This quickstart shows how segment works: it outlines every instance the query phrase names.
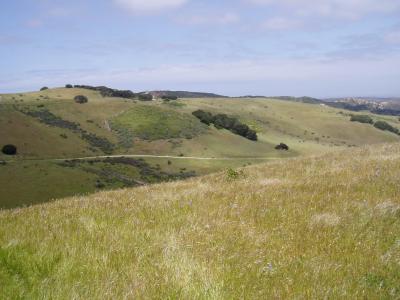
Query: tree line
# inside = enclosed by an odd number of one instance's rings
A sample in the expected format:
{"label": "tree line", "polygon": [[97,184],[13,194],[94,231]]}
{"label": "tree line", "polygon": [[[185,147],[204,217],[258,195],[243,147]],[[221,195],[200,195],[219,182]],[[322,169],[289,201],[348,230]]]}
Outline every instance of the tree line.
{"label": "tree line", "polygon": [[258,139],[256,131],[252,130],[249,126],[240,122],[237,118],[231,117],[225,114],[221,114],[213,115],[212,113],[201,110],[194,111],[192,114],[196,117],[203,123],[209,126],[212,124],[218,129],[226,129],[230,131],[235,134],[239,135],[253,141],[257,141]]}

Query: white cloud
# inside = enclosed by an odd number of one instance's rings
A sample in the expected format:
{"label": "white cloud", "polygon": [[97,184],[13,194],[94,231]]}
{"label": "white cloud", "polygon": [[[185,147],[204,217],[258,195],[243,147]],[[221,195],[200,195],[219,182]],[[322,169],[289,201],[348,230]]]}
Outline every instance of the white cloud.
{"label": "white cloud", "polygon": [[400,0],[320,0],[316,1],[304,0],[244,0],[245,2],[254,4],[278,7],[289,11],[301,16],[309,16],[316,15],[324,17],[330,17],[350,19],[357,19],[369,14],[380,13],[392,13],[400,10]]}
{"label": "white cloud", "polygon": [[176,21],[180,23],[191,25],[216,25],[214,24],[225,25],[235,23],[236,23],[240,20],[240,16],[235,13],[229,12],[221,14],[205,15],[194,15],[190,16],[190,15],[177,18]]}
{"label": "white cloud", "polygon": [[293,19],[281,17],[274,17],[276,18],[271,18],[261,23],[261,28],[267,30],[271,30],[275,31],[293,29],[301,27],[303,25],[301,21]]}
{"label": "white cloud", "polygon": [[136,68],[121,70],[64,70],[53,72],[45,70],[14,77],[7,75],[0,79],[0,85],[14,91],[22,90],[26,87],[47,85],[52,86],[59,86],[79,78],[81,84],[106,85],[118,88],[128,88],[133,90],[172,89],[185,89],[195,84],[203,90],[210,90],[209,86],[220,86],[222,94],[236,94],[254,93],[270,95],[275,94],[329,96],[362,95],[393,95],[399,92],[397,80],[400,74],[400,70],[391,67],[400,63],[400,55],[393,55],[377,60],[365,60],[356,58],[337,60],[311,59],[274,59],[233,61],[224,63],[162,65],[151,68]]}
{"label": "white cloud", "polygon": [[384,36],[384,40],[386,43],[393,44],[400,44],[400,31],[393,31],[388,33]]}
{"label": "white cloud", "polygon": [[115,3],[123,8],[128,10],[133,13],[150,13],[159,12],[168,9],[176,8],[181,6],[185,4],[188,0],[114,0]]}

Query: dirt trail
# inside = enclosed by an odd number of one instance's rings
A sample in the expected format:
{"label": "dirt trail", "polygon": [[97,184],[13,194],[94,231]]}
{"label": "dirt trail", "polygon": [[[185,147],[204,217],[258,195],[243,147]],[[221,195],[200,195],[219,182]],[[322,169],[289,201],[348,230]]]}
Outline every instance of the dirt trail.
{"label": "dirt trail", "polygon": [[193,156],[189,157],[181,156],[159,155],[143,155],[137,154],[139,155],[114,155],[92,156],[85,157],[63,158],[54,158],[46,159],[34,158],[6,160],[7,162],[30,161],[54,161],[77,160],[90,160],[108,158],[124,158],[122,157],[131,158],[162,158],[175,159],[198,160],[271,160],[280,159],[280,157],[197,157]]}

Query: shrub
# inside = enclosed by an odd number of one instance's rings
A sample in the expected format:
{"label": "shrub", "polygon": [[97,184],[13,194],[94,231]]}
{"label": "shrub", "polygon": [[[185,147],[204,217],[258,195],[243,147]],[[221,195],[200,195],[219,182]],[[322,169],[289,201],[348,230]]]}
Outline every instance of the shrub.
{"label": "shrub", "polygon": [[372,118],[370,116],[366,115],[352,115],[350,121],[355,122],[365,123],[369,124],[373,124],[374,122]]}
{"label": "shrub", "polygon": [[42,91],[50,89],[47,87],[43,87],[39,90]]}
{"label": "shrub", "polygon": [[195,117],[196,117],[203,123],[209,125],[213,123],[213,117],[211,113],[203,111],[204,110],[198,110],[192,113]]}
{"label": "shrub", "polygon": [[210,113],[202,110],[198,110],[191,113],[196,117],[203,123],[208,125],[213,124],[218,129],[226,129],[230,131],[235,134],[242,136],[248,139],[253,141],[257,141],[258,139],[256,131],[250,129],[248,125],[241,123],[237,118],[230,117],[225,114],[218,114],[214,116]]}
{"label": "shrub", "polygon": [[65,87],[66,88],[71,89],[69,88],[73,88],[73,85],[69,84],[66,84]]}
{"label": "shrub", "polygon": [[385,131],[388,131],[399,135],[400,133],[399,129],[398,129],[394,127],[388,123],[384,121],[377,121],[374,125],[375,128]]}
{"label": "shrub", "polygon": [[10,144],[8,145],[3,146],[2,151],[3,154],[8,155],[15,155],[17,154],[17,150],[16,146]]}
{"label": "shrub", "polygon": [[142,101],[151,101],[153,100],[153,96],[150,94],[139,94],[138,97],[139,100]]}
{"label": "shrub", "polygon": [[241,170],[242,171],[237,171],[231,168],[229,168],[228,170],[227,168],[226,174],[226,178],[229,180],[234,180],[239,179],[242,175],[243,177],[243,171]]}
{"label": "shrub", "polygon": [[289,149],[289,148],[286,144],[282,143],[281,143],[274,148],[277,150],[281,150],[288,151]]}
{"label": "shrub", "polygon": [[74,100],[76,103],[83,104],[88,102],[88,98],[87,97],[82,95],[79,95],[75,97]]}
{"label": "shrub", "polygon": [[163,96],[160,98],[166,101],[175,100],[179,99],[178,98],[177,96],[165,96],[167,95]]}

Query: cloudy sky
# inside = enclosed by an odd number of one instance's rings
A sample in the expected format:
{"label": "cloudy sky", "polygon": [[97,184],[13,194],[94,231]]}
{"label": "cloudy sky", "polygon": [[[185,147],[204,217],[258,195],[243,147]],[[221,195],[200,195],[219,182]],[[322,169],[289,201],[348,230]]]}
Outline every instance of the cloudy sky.
{"label": "cloudy sky", "polygon": [[42,86],[61,86],[67,83],[78,84],[105,85],[137,91],[159,89],[209,91],[229,95],[282,95],[326,97],[355,96],[400,96],[400,0],[217,0],[15,0],[2,3],[0,14],[0,92],[11,92],[36,90]]}

